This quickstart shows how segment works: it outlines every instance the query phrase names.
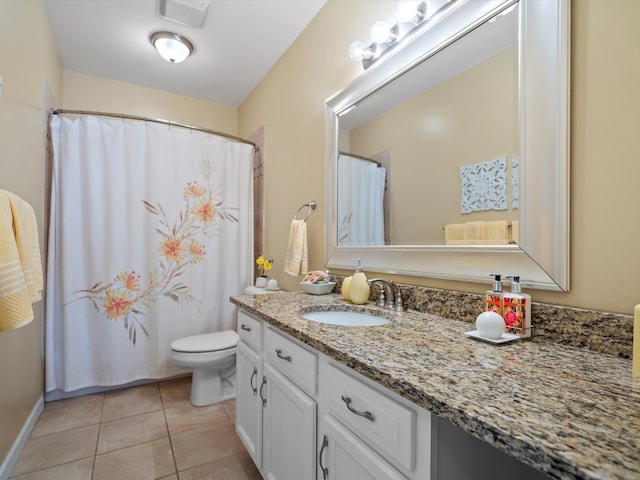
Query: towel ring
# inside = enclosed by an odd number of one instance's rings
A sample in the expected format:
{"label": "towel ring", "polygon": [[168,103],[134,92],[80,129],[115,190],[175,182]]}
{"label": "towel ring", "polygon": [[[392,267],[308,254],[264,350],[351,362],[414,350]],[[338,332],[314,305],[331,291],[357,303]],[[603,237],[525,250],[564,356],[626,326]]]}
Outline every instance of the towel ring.
{"label": "towel ring", "polygon": [[298,215],[304,208],[308,208],[309,209],[306,214],[306,215],[303,220],[303,221],[307,222],[306,221],[311,215],[317,204],[316,201],[312,201],[304,204],[297,210],[294,216],[294,220],[299,220]]}

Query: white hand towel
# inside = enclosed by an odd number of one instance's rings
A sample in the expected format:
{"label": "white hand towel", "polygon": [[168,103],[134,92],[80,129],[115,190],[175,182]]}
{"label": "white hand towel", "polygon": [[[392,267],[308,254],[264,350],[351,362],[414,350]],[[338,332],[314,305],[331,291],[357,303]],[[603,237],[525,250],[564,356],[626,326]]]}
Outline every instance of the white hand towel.
{"label": "white hand towel", "polygon": [[307,234],[306,224],[304,220],[298,220],[294,219],[291,223],[288,246],[284,263],[284,271],[289,274],[294,276],[308,272]]}

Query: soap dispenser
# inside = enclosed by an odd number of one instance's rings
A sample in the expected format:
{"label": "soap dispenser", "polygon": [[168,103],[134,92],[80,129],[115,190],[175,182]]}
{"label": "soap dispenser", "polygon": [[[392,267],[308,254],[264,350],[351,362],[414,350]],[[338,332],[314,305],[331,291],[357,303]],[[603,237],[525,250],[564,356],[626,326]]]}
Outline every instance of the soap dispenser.
{"label": "soap dispenser", "polygon": [[348,288],[348,292],[351,302],[358,305],[364,304],[368,301],[370,294],[370,287],[360,264],[360,258],[356,258],[356,269],[352,277],[350,284]]}
{"label": "soap dispenser", "polygon": [[506,332],[514,334],[524,338],[530,337],[532,332],[531,317],[531,296],[521,291],[520,276],[509,276],[512,279],[510,292],[504,292],[503,299],[504,314],[503,315],[506,325]]}
{"label": "soap dispenser", "polygon": [[500,274],[492,274],[489,276],[494,277],[493,285],[493,289],[486,291],[485,298],[485,311],[490,311],[495,312],[502,316],[503,314],[503,296],[501,276]]}
{"label": "soap dispenser", "polygon": [[352,276],[348,276],[343,279],[341,290],[342,295],[345,300],[350,301],[349,290],[350,285],[352,278]]}

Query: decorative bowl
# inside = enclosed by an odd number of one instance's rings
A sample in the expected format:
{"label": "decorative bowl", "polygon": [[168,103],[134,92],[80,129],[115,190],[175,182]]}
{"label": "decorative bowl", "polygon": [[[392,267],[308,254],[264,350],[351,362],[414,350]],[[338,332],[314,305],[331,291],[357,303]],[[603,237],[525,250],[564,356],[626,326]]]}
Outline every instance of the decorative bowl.
{"label": "decorative bowl", "polygon": [[336,282],[313,283],[299,282],[304,292],[309,294],[316,295],[322,295],[331,293],[336,285]]}

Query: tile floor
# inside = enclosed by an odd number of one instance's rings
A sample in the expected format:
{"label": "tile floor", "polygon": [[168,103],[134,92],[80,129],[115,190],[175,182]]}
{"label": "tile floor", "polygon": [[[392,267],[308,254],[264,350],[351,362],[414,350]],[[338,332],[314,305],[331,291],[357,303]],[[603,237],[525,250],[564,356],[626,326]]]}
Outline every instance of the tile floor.
{"label": "tile floor", "polygon": [[235,432],[235,401],[231,400],[206,407],[194,407],[189,403],[190,377],[47,403],[13,470],[10,480],[143,480],[148,479],[185,480],[262,480],[260,475]]}

